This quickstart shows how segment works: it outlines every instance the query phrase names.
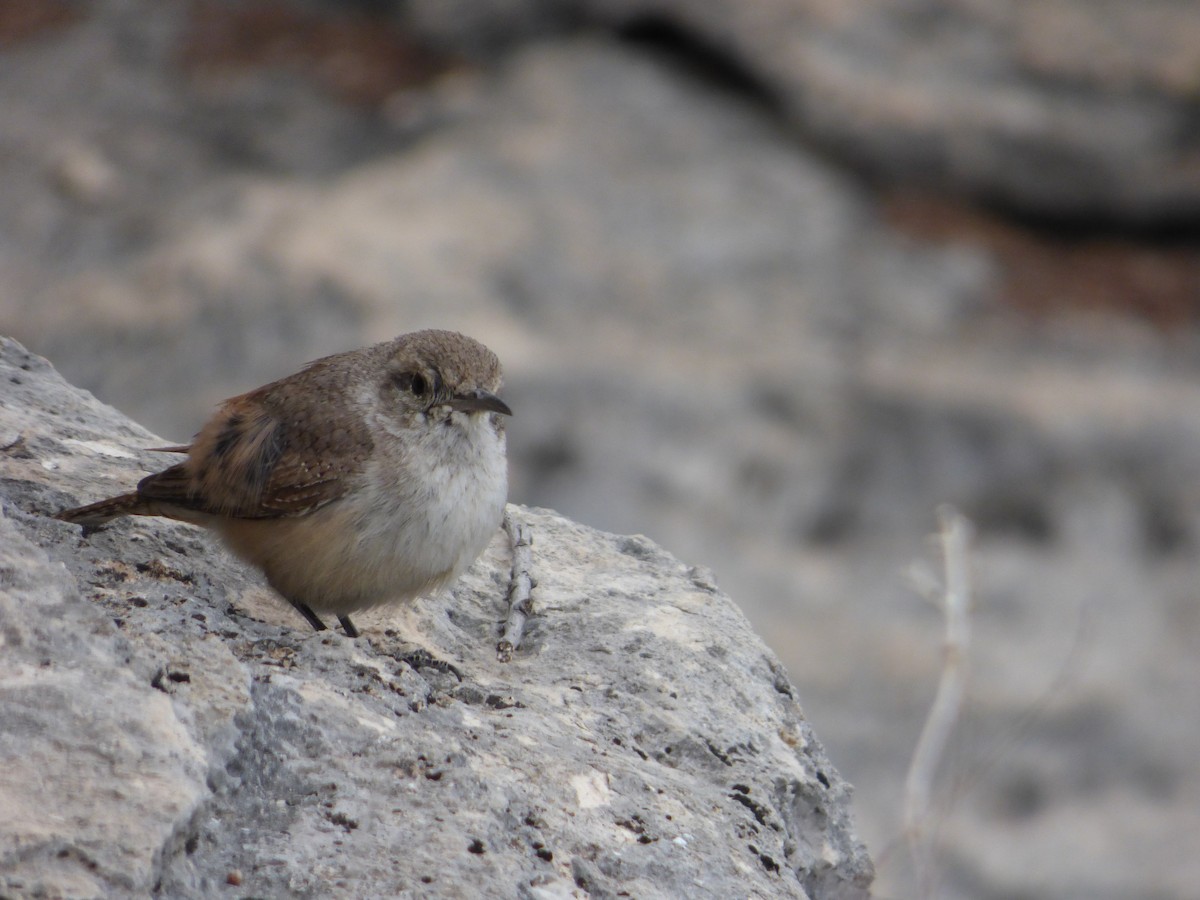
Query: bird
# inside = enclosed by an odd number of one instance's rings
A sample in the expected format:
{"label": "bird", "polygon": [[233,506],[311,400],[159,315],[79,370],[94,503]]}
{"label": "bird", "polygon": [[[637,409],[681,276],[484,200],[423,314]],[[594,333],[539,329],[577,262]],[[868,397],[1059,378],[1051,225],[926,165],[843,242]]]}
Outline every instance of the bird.
{"label": "bird", "polygon": [[269,584],[319,632],[327,627],[319,614],[333,614],[348,637],[360,636],[350,614],[383,604],[405,602],[450,584],[479,556],[502,521],[507,499],[506,419],[513,412],[498,395],[503,374],[497,355],[476,340],[453,331],[423,329],[376,345],[321,358],[294,374],[224,401],[189,444],[155,449],[187,455],[184,461],[142,479],[134,491],[58,513],[57,518],[94,530],[122,516],[160,516],[212,529],[233,553],[261,571]]}

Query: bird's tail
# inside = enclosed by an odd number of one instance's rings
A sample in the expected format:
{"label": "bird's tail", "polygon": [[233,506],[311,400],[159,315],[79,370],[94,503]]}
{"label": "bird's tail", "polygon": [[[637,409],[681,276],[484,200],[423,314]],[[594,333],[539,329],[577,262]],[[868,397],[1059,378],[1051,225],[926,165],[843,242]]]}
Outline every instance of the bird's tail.
{"label": "bird's tail", "polygon": [[65,510],[55,515],[58,519],[88,527],[96,527],[122,516],[144,514],[148,511],[144,500],[135,491],[83,506]]}

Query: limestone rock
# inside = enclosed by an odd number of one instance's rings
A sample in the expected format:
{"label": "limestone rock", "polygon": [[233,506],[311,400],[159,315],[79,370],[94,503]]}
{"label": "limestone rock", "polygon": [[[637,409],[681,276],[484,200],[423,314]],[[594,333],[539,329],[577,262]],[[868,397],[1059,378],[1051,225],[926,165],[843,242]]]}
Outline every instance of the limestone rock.
{"label": "limestone rock", "polygon": [[[155,438],[61,379],[47,363],[7,338],[0,346],[0,618],[4,663],[0,676],[0,893],[5,895],[205,897],[229,882],[256,896],[446,896],[595,897],[866,896],[872,867],[848,820],[849,788],[828,763],[778,662],[706,572],[680,563],[645,539],[601,534],[541,510],[513,508],[533,530],[537,612],[513,662],[499,663],[494,649],[505,597],[509,553],[500,537],[454,589],[405,608],[362,615],[363,639],[314,633],[247,571],[190,526],[157,519],[126,520],[89,536],[47,516],[63,506],[122,489],[155,464]],[[414,645],[461,668],[464,678],[402,660]]]}
{"label": "limestone rock", "polygon": [[480,4],[422,0],[404,5],[404,15],[448,45],[476,50],[586,18],[680,44],[699,56],[720,59],[751,81],[792,121],[849,160],[894,182],[922,181],[1046,216],[1105,217],[1127,224],[1196,220],[1200,213],[1200,175],[1195,100],[1200,83],[1200,5],[1174,0],[1042,0],[1033,4],[1019,0],[936,0],[900,4],[889,0],[843,3],[826,0],[588,0],[555,5],[552,15],[541,0]]}

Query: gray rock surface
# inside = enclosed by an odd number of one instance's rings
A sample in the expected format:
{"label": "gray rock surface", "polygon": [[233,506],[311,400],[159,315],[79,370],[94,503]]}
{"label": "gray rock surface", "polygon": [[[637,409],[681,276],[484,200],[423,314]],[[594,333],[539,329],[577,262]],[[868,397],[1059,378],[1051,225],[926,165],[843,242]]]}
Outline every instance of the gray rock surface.
{"label": "gray rock surface", "polygon": [[[46,362],[7,338],[0,345],[0,622],[5,662],[0,678],[0,892],[7,896],[212,896],[229,884],[257,896],[440,896],[865,897],[872,867],[849,822],[848,788],[826,760],[780,664],[705,570],[684,566],[645,538],[600,534],[545,511],[514,508],[534,534],[536,616],[511,664],[497,662],[494,648],[506,590],[508,555],[500,538],[457,587],[413,606],[365,614],[363,640],[315,633],[194,528],[162,520],[129,520],[88,537],[45,514],[132,482],[155,457],[140,448],[160,441],[62,380]],[[461,668],[464,677],[402,661],[407,641]]]}
{"label": "gray rock surface", "polygon": [[577,0],[574,18],[559,6],[556,17],[543,16],[541,0],[487,4],[433,2],[404,3],[401,13],[416,26],[452,47],[482,48],[527,36],[536,28],[568,27],[579,19],[597,21],[680,46],[703,59],[737,71],[735,81],[749,81],[792,122],[844,158],[889,181],[961,192],[1035,215],[1149,225],[1200,219],[1200,178],[1196,99],[1200,81],[1200,7],[1186,0],[1144,0],[1136,4],[1112,0],[935,0],[919,3],[868,0],[849,4],[828,0]]}
{"label": "gray rock surface", "polygon": [[[293,21],[258,36],[258,64],[186,64],[184,49],[229,5],[97,0],[66,24],[4,47],[0,60],[0,331],[12,332],[77,382],[174,441],[191,435],[216,400],[293,370],[305,360],[426,325],[458,328],[486,340],[506,363],[514,501],[553,508],[609,532],[644,532],[681,557],[708,564],[782,660],[831,756],[855,787],[856,822],[877,863],[879,897],[919,897],[901,838],[903,776],[938,675],[940,620],[904,581],[903,568],[924,554],[936,504],[955,502],[977,523],[975,639],[968,704],[935,800],[937,883],[943,897],[1192,898],[1200,871],[1188,838],[1200,829],[1200,720],[1193,714],[1200,673],[1200,516],[1200,335],[1195,326],[1195,246],[1180,238],[1171,255],[1149,242],[1084,240],[965,215],[916,231],[834,155],[818,157],[772,107],[656,40],[625,40],[595,20],[582,37],[577,7],[557,4],[416,2],[403,8],[474,30],[445,44],[476,47],[488,65],[455,65],[429,84],[403,86],[372,108],[340,101],[325,77],[346,55],[327,54],[305,68],[271,55],[307,32]],[[1093,293],[1108,293],[1116,310],[1150,307],[1162,284],[1182,313],[1170,334],[1095,312]],[[837,7],[848,23],[903,23],[916,5]],[[1031,305],[1011,295],[1040,269],[1059,262]],[[255,614],[282,627],[294,620],[265,598]],[[974,4],[962,14],[1007,16],[1016,6]],[[519,29],[484,40],[498,10]],[[1143,175],[1134,169],[1108,186],[1118,195]],[[1049,2],[1022,6],[1029,14],[1066,8]],[[1116,5],[1093,4],[1098,16],[1120,15]],[[129,475],[161,460],[139,456]]]}

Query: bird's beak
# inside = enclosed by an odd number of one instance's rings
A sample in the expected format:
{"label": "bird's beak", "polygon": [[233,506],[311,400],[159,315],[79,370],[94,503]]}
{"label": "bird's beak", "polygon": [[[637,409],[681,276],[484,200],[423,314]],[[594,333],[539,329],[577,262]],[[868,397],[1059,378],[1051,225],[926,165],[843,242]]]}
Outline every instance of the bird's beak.
{"label": "bird's beak", "polygon": [[513,415],[511,409],[496,395],[483,389],[476,389],[460,393],[451,398],[448,404],[452,409],[465,412],[482,411],[490,411],[509,416]]}

